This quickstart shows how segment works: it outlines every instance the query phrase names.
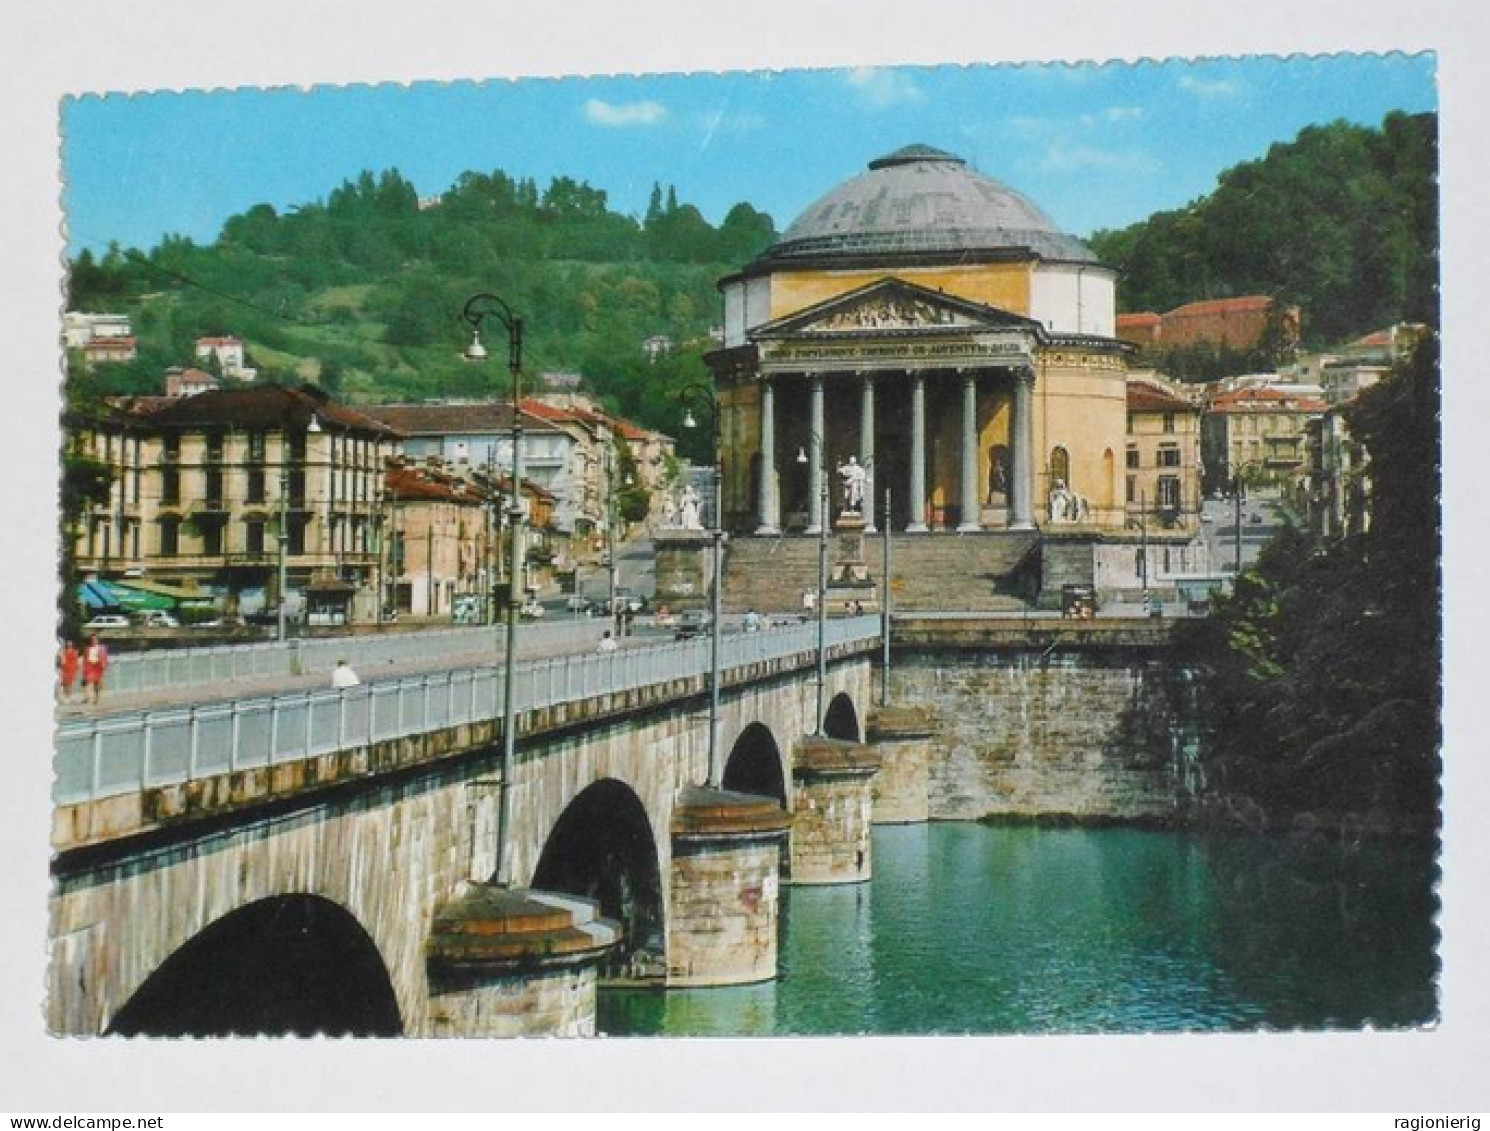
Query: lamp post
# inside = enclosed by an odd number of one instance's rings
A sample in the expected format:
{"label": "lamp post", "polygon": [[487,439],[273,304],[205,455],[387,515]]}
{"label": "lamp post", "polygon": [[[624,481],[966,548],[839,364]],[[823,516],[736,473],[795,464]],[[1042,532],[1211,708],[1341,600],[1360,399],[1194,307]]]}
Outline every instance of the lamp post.
{"label": "lamp post", "polygon": [[488,357],[480,336],[483,323],[492,318],[506,330],[508,336],[512,418],[512,502],[508,512],[510,536],[509,587],[506,611],[502,758],[496,860],[496,884],[509,884],[510,857],[505,844],[511,825],[512,788],[511,781],[515,763],[516,725],[515,680],[518,623],[522,593],[523,561],[522,512],[522,431],[520,410],[523,322],[500,297],[490,293],[479,293],[467,300],[461,317],[472,327],[473,337],[465,355],[468,360],[481,361]]}
{"label": "lamp post", "polygon": [[[818,574],[816,600],[817,626],[817,695],[815,724],[813,734],[819,736],[823,733],[826,687],[826,617],[828,531],[832,523],[826,462],[826,445],[815,431],[811,435],[819,463],[819,521]],[[799,448],[797,462],[804,465],[810,463],[806,451]]]}
{"label": "lamp post", "polygon": [[695,383],[685,388],[677,397],[684,405],[683,427],[689,429],[698,428],[698,423],[688,402],[696,400],[707,405],[710,417],[710,445],[712,472],[712,509],[710,532],[712,547],[710,601],[710,679],[708,755],[708,784],[717,789],[722,783],[723,768],[720,762],[718,744],[721,680],[722,582],[722,548],[724,537],[722,525],[722,489],[720,423],[717,398],[712,387],[703,383]]}
{"label": "lamp post", "polygon": [[[278,542],[277,580],[278,596],[277,625],[276,639],[280,642],[287,640],[287,611],[288,549],[289,536],[288,529],[290,473],[289,423],[287,419],[281,439],[280,504]],[[319,434],[322,429],[316,416],[313,412],[306,427],[307,434]],[[304,458],[308,460],[308,449]]]}

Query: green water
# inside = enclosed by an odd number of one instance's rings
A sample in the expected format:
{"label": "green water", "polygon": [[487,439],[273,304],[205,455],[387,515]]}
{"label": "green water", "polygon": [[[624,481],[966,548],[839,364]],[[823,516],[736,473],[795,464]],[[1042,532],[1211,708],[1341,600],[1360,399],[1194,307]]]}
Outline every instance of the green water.
{"label": "green water", "polygon": [[785,889],[780,980],[755,986],[687,991],[601,991],[597,1026],[605,1034],[700,1036],[1044,1032],[1112,1032],[1399,1027],[1426,1023],[1437,1013],[1432,849],[1375,844],[1350,849],[1253,836],[1208,836],[1116,829],[992,828],[961,823],[876,829],[873,882],[842,887]]}

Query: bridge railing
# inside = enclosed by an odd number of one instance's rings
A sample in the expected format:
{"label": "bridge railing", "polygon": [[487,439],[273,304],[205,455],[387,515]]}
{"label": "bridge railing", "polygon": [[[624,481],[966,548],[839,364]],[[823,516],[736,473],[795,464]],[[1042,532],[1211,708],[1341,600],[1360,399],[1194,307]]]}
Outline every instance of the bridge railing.
{"label": "bridge railing", "polygon": [[[108,687],[115,693],[143,693],[184,686],[195,686],[331,670],[340,658],[357,668],[434,659],[452,655],[494,652],[500,643],[500,632],[487,625],[363,636],[333,637],[124,653],[111,657]],[[596,642],[608,621],[584,619],[524,624],[521,638],[544,647],[582,646]]]}
{"label": "bridge railing", "polygon": [[[374,681],[348,689],[322,689],[71,721],[59,727],[54,760],[54,803],[73,804],[237,771],[285,764],[352,748],[500,716],[504,710],[502,668],[491,665]],[[526,711],[703,675],[709,668],[709,640],[699,639],[518,662],[514,681],[517,710]],[[722,639],[721,666],[726,669],[810,651],[816,647],[816,624],[807,623],[754,633],[733,633]],[[878,638],[880,621],[876,615],[829,620],[825,639],[829,647]]]}

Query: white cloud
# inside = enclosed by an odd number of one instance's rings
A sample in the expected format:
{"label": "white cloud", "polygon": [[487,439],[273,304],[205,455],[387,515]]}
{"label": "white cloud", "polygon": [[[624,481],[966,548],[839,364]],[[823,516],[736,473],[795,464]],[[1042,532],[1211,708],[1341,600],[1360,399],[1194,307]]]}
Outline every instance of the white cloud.
{"label": "white cloud", "polygon": [[662,104],[652,101],[614,104],[598,99],[588,99],[584,105],[584,113],[589,122],[595,125],[610,128],[656,125],[666,118],[668,111]]}
{"label": "white cloud", "polygon": [[1144,110],[1140,107],[1111,107],[1102,112],[1102,116],[1106,121],[1111,122],[1134,121],[1144,116]]}
{"label": "white cloud", "polygon": [[1140,150],[1115,150],[1054,139],[1048,143],[1043,154],[1036,159],[1022,164],[1046,172],[1065,173],[1093,170],[1133,173],[1151,173],[1162,167],[1160,162],[1149,154]]}
{"label": "white cloud", "polygon": [[1191,75],[1183,75],[1177,80],[1180,89],[1202,98],[1228,97],[1241,93],[1243,87],[1239,81],[1228,79],[1207,80]]}
{"label": "white cloud", "polygon": [[847,81],[859,94],[862,101],[875,108],[882,108],[898,104],[924,102],[926,96],[909,75],[892,69],[873,67],[860,67],[849,72],[846,77]]}

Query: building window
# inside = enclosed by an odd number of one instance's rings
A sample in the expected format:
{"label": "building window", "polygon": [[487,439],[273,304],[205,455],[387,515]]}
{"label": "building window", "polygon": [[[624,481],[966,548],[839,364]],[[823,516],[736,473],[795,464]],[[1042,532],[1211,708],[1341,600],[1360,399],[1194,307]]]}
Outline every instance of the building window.
{"label": "building window", "polygon": [[265,544],[265,522],[260,519],[250,519],[245,522],[246,533],[245,538],[245,548],[248,553],[255,554],[260,554],[264,552]]}
{"label": "building window", "polygon": [[247,457],[249,461],[262,462],[266,456],[266,435],[262,432],[253,432],[248,435]]}
{"label": "building window", "polygon": [[225,442],[222,433],[209,433],[206,438],[206,458],[210,461],[218,462],[223,459]]}
{"label": "building window", "polygon": [[1159,448],[1157,466],[1161,467],[1170,468],[1181,466],[1181,451],[1176,445],[1164,445]]}
{"label": "building window", "polygon": [[1163,432],[1172,434],[1175,430],[1175,414],[1172,412],[1167,412],[1163,414]]}
{"label": "building window", "polygon": [[1178,510],[1180,506],[1180,479],[1176,476],[1161,476],[1158,480],[1158,502],[1161,509]]}
{"label": "building window", "polygon": [[214,521],[202,524],[203,554],[210,556],[220,555],[223,551],[223,523]]}
{"label": "building window", "polygon": [[262,468],[249,470],[247,476],[246,497],[245,501],[249,503],[262,503],[266,501],[266,475]]}
{"label": "building window", "polygon": [[168,517],[160,519],[160,551],[162,556],[173,557],[178,555],[180,551],[180,519],[173,517]]}
{"label": "building window", "polygon": [[163,458],[173,462],[179,459],[180,451],[180,435],[172,433],[163,436]]}
{"label": "building window", "polygon": [[1064,447],[1058,446],[1052,450],[1050,458],[1050,470],[1052,485],[1058,481],[1070,487],[1070,460],[1068,451]]}
{"label": "building window", "polygon": [[294,555],[303,555],[305,551],[307,521],[303,518],[293,518],[289,520],[287,532],[287,553]]}
{"label": "building window", "polygon": [[180,501],[180,474],[178,470],[170,469],[162,471],[161,490],[161,502],[165,505],[177,505]]}
{"label": "building window", "polygon": [[1140,453],[1136,447],[1129,447],[1126,452],[1126,467],[1130,470],[1136,470],[1141,467],[1140,458]]}
{"label": "building window", "polygon": [[1126,476],[1126,501],[1131,504],[1137,502],[1137,476],[1131,475]]}

